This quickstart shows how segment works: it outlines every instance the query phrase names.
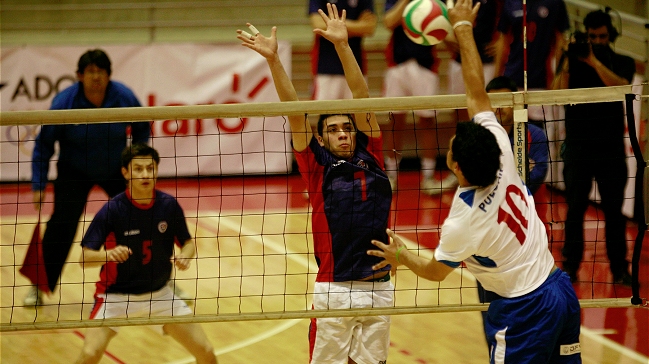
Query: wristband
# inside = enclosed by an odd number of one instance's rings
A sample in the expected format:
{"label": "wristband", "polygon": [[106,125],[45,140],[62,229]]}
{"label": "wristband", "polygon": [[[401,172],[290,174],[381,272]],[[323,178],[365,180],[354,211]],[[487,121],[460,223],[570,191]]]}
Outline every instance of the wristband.
{"label": "wristband", "polygon": [[401,264],[399,260],[399,256],[400,252],[405,246],[402,246],[398,248],[395,254],[396,260],[399,264]]}
{"label": "wristband", "polygon": [[462,20],[460,21],[459,21],[454,24],[453,25],[453,30],[454,30],[458,27],[463,25],[467,25],[473,27],[473,23],[470,21],[466,20]]}

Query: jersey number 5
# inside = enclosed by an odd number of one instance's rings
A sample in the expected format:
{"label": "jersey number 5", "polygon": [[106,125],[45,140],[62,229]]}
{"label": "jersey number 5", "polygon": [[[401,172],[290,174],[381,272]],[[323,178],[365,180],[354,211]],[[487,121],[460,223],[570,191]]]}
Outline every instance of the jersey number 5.
{"label": "jersey number 5", "polygon": [[506,194],[505,203],[508,205],[514,216],[513,216],[502,208],[502,204],[499,208],[497,220],[500,225],[503,221],[515,235],[521,245],[525,242],[526,236],[523,228],[527,229],[529,223],[512,199],[512,194],[520,196],[525,205],[529,207],[522,191],[516,185],[509,185],[506,190]]}
{"label": "jersey number 5", "polygon": [[150,240],[145,240],[144,242],[143,240],[142,251],[143,256],[142,261],[142,265],[146,265],[147,264],[151,261],[152,255],[151,249],[152,241]]}

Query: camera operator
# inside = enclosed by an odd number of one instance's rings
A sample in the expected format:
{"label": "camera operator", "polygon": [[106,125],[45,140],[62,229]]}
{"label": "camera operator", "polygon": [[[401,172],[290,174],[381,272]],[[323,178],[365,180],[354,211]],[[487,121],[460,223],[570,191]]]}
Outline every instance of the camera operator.
{"label": "camera operator", "polygon": [[[562,152],[568,209],[565,227],[565,241],[562,253],[565,259],[563,267],[573,282],[577,281],[577,274],[582,259],[584,247],[584,216],[589,203],[589,197],[593,177],[597,183],[605,219],[606,248],[614,283],[631,284],[631,278],[628,272],[627,247],[625,238],[626,220],[622,213],[622,207],[627,176],[627,169],[623,138],[625,129],[623,101],[566,105],[565,120],[566,136]],[[618,34],[612,23],[610,15],[606,12],[599,10],[588,13],[583,21],[587,34],[576,34],[560,64],[552,85],[553,89],[598,87],[630,84],[635,72],[635,61],[629,57],[615,53],[610,46]]]}

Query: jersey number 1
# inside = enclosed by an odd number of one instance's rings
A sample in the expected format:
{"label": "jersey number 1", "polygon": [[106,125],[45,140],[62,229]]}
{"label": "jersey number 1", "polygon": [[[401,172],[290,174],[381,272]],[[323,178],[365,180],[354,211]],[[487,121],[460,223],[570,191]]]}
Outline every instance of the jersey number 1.
{"label": "jersey number 1", "polygon": [[504,222],[515,235],[521,245],[525,242],[526,236],[523,228],[527,229],[529,223],[520,210],[514,203],[511,196],[512,193],[521,197],[525,205],[529,207],[522,191],[514,185],[509,185],[506,190],[506,196],[505,200],[514,215],[513,216],[503,209],[502,206],[499,206],[498,215],[497,219],[499,224]]}
{"label": "jersey number 1", "polygon": [[366,179],[365,172],[363,171],[358,171],[354,173],[354,179],[360,179],[361,189],[361,200],[366,202],[367,198],[367,194]]}

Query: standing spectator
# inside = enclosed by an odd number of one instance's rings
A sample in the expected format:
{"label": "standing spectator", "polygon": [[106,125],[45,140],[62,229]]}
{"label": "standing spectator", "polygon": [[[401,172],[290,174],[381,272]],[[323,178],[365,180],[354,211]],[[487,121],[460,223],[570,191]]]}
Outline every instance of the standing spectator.
{"label": "standing spectator", "polygon": [[[374,113],[359,113],[354,115],[346,114],[320,115],[315,135],[306,117],[297,115],[288,117],[292,134],[292,144],[302,178],[308,185],[312,209],[312,231],[318,272],[314,288],[313,309],[334,309],[392,307],[394,286],[390,281],[389,265],[375,272],[372,267],[381,260],[368,256],[366,250],[373,249],[372,240],[389,241],[386,232],[392,197],[389,181],[383,169],[382,141],[380,128]],[[388,360],[390,316],[377,316],[312,319],[309,331],[310,363],[380,363]],[[316,33],[332,42],[343,66],[346,80],[355,98],[369,98],[368,87],[349,45],[345,21],[346,12],[339,13],[335,4],[327,4],[328,16],[320,9],[319,13],[326,25],[326,30],[316,29]],[[270,68],[280,101],[297,101],[297,95],[277,54],[276,27],[268,38],[259,33],[252,35],[239,31],[239,38],[244,45],[265,57]]]}
{"label": "standing spectator", "polygon": [[472,27],[479,5],[472,8],[472,0],[457,0],[456,6],[448,11],[460,47],[464,80],[467,91],[467,107],[473,122],[458,123],[457,132],[451,140],[447,160],[448,167],[458,177],[459,187],[455,194],[448,217],[443,224],[439,245],[430,260],[410,251],[393,231],[387,231],[392,240],[389,244],[378,241],[372,242],[382,250],[369,250],[368,254],[385,259],[374,267],[381,270],[389,264],[395,271],[398,264],[404,264],[419,276],[435,281],[443,281],[452,270],[464,263],[466,267],[486,289],[502,297],[493,301],[488,308],[486,326],[491,363],[581,363],[579,338],[580,326],[580,305],[568,276],[555,265],[543,225],[533,207],[535,201],[518,175],[508,135],[496,119],[484,84],[482,65],[473,37]]}
{"label": "standing spectator", "polygon": [[[393,32],[385,52],[387,67],[384,80],[384,97],[422,96],[435,95],[439,93],[439,83],[438,68],[441,60],[437,57],[435,46],[418,45],[407,38],[402,25],[402,14],[410,0],[387,0],[385,4],[385,14],[384,25]],[[437,143],[435,116],[435,110],[418,110],[414,112],[417,117],[415,122],[417,126],[415,135],[417,142],[417,152],[420,156],[422,177],[421,184],[421,191],[428,194],[434,194],[456,186],[452,182],[451,186],[445,186],[446,181],[435,180],[433,176],[435,171]],[[386,152],[385,163],[386,169],[392,188],[396,189],[398,169],[401,157],[400,152],[403,148],[403,137],[407,114],[403,111],[393,112],[389,125],[384,128],[384,148]]]}
{"label": "standing spectator", "polygon": [[[540,90],[547,89],[552,81],[553,61],[558,59],[565,44],[565,34],[570,28],[566,7],[563,0],[529,0],[527,4],[527,90]],[[524,82],[523,15],[522,1],[518,0],[504,0],[503,9],[497,27],[499,34],[496,46],[495,61],[496,75],[504,75],[514,80],[519,88],[523,90]],[[529,121],[543,127],[543,121],[553,119],[550,107],[530,106],[528,109]],[[508,58],[506,62],[503,57],[507,54]]]}
{"label": "standing spectator", "polygon": [[[57,178],[54,184],[54,211],[47,225],[42,241],[43,259],[50,292],[55,289],[73,241],[89,193],[93,186],[99,185],[111,198],[124,190],[124,181],[120,171],[120,155],[127,143],[130,131],[132,142],[147,142],[150,134],[149,122],[122,123],[44,125],[36,139],[32,159],[32,185],[34,206],[39,210],[44,199],[50,160],[54,154],[57,141],[60,150],[57,165]],[[140,107],[140,103],[132,91],[122,83],[111,80],[111,62],[104,51],[96,49],[87,51],[79,59],[77,72],[78,82],[59,93],[52,101],[51,110],[126,107]],[[24,299],[24,305],[33,306],[41,304],[42,298],[35,281]]]}
{"label": "standing spectator", "polygon": [[[577,281],[579,267],[583,257],[584,243],[584,216],[588,206],[593,177],[597,183],[605,220],[606,249],[614,282],[631,285],[631,277],[628,272],[627,249],[625,236],[626,220],[622,212],[622,208],[627,177],[626,155],[624,149],[624,134],[625,126],[623,101],[571,105],[566,107],[566,135],[563,153],[566,196],[568,207],[565,229],[565,242],[562,252],[565,259],[563,267],[570,275],[572,282]],[[571,89],[625,85],[630,84],[635,72],[635,62],[629,57],[617,54],[611,48],[610,43],[615,41],[617,34],[608,13],[598,10],[589,13],[584,19],[588,43],[572,44],[568,56],[563,59],[553,85],[555,89]],[[577,48],[586,45],[586,54],[578,54]]]}
{"label": "standing spectator", "polygon": [[[309,0],[309,16],[311,24],[314,29],[326,30],[326,25],[318,11],[327,9],[327,4],[334,3],[339,12],[346,11],[347,15],[346,23],[349,36],[348,43],[363,74],[367,74],[367,68],[365,54],[363,47],[363,37],[370,36],[374,33],[377,23],[377,17],[375,13],[373,0]],[[315,33],[315,37],[311,55],[312,71],[314,76],[312,94],[312,100],[327,100],[352,98],[351,92],[345,80],[343,66],[337,55],[334,45],[328,40],[322,37],[319,33]]]}
{"label": "standing spectator", "polygon": [[[121,172],[126,181],[126,191],[119,194],[106,203],[93,219],[81,243],[83,248],[80,261],[83,268],[101,266],[100,277],[96,284],[95,302],[90,319],[101,319],[138,317],[191,315],[192,311],[184,301],[175,295],[170,287],[166,284],[172,271],[172,262],[179,270],[187,270],[196,252],[196,247],[187,228],[184,212],[174,197],[155,189],[160,158],[156,150],[143,143],[137,143],[124,149],[121,159]],[[162,331],[176,340],[196,358],[197,363],[217,364],[212,346],[201,326],[196,323],[163,324]],[[98,363],[118,329],[113,327],[102,326],[87,329],[81,354],[77,360],[77,364]],[[179,253],[173,253],[176,242],[180,247]]]}

